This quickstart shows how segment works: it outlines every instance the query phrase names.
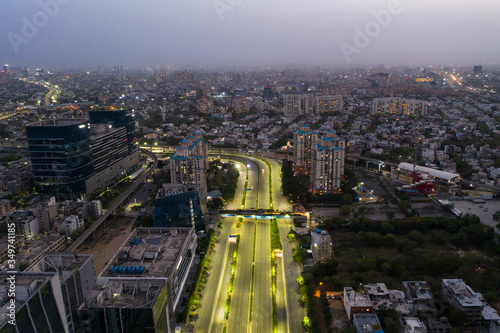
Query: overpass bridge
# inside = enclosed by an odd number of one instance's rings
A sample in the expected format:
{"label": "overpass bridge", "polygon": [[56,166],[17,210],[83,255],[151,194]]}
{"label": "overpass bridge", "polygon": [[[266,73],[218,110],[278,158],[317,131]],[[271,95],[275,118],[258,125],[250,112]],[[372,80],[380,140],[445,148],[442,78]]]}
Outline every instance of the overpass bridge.
{"label": "overpass bridge", "polygon": [[103,213],[90,227],[83,232],[83,234],[79,237],[68,247],[66,251],[73,252],[92,234],[93,234],[100,225],[128,198],[128,196],[140,186],[142,182],[146,180],[151,174],[157,166],[158,162],[156,155],[146,150],[140,149],[140,152],[149,156],[153,159],[153,163],[149,169],[138,178],[135,181],[131,186],[116,199],[114,201],[110,208]]}

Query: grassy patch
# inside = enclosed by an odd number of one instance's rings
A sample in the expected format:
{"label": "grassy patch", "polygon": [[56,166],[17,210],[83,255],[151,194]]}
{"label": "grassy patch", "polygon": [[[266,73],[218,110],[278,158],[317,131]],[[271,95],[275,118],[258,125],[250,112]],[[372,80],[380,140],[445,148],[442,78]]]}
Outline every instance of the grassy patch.
{"label": "grassy patch", "polygon": [[277,219],[275,218],[273,218],[271,222],[271,249],[274,250],[282,250],[282,244],[280,239],[279,230],[277,223]]}
{"label": "grassy patch", "polygon": [[234,282],[236,265],[240,240],[240,236],[238,233],[235,248],[233,254],[233,260],[231,266],[231,274],[226,302],[224,316],[225,319],[224,328],[228,327],[227,326],[227,322],[229,318],[229,313],[230,309],[231,299],[233,287]]}
{"label": "grassy patch", "polygon": [[244,208],[246,201],[246,197],[247,193],[246,189],[248,185],[248,177],[249,173],[247,168],[246,175],[246,177],[245,182],[243,194],[241,206]]}

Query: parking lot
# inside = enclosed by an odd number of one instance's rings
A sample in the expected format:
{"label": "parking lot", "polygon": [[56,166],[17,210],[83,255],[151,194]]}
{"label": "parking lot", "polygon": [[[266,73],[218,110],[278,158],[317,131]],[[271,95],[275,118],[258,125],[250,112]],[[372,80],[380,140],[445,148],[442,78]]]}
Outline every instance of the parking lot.
{"label": "parking lot", "polygon": [[496,211],[500,210],[500,200],[496,199],[497,200],[485,200],[485,204],[476,203],[466,200],[460,200],[452,201],[456,208],[463,212],[465,214],[474,214],[479,217],[482,223],[486,225],[494,227],[496,233],[500,235],[500,229],[495,227],[499,222],[495,221],[492,216]]}

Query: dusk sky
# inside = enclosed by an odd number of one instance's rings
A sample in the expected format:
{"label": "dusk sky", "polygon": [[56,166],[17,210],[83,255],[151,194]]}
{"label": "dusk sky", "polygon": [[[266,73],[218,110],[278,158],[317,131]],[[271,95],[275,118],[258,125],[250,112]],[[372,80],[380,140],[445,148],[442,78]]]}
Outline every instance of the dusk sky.
{"label": "dusk sky", "polygon": [[[309,65],[347,66],[366,64],[403,65],[414,64],[428,65],[437,64],[486,64],[499,62],[500,4],[499,0],[401,0],[398,6],[395,0],[141,0],[1,0],[0,5],[0,61],[14,66],[36,66],[51,69],[123,65],[133,68],[154,67],[240,66]],[[398,9],[384,26],[376,22],[372,12],[386,11],[392,6]],[[355,45],[356,28],[364,32],[367,26],[373,27],[367,43]],[[40,3],[58,3],[58,9],[46,15]]]}

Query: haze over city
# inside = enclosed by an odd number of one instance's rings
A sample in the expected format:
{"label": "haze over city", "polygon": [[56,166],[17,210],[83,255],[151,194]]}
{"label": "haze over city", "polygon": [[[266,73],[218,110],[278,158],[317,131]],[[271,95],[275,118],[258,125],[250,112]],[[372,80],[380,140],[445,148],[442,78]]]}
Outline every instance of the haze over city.
{"label": "haze over city", "polygon": [[0,332],[127,333],[500,333],[500,47],[499,0],[425,0],[191,0],[0,0]]}
{"label": "haze over city", "polygon": [[[145,1],[51,0],[23,1],[3,1],[0,5],[0,60],[15,66],[49,67],[53,69],[122,65],[132,68],[196,67],[277,66],[348,66],[369,64],[408,65],[488,64],[497,61],[500,47],[496,39],[500,32],[497,14],[500,9],[500,2],[493,0],[474,1],[432,0],[416,1],[393,0],[337,1],[326,0],[304,1],[225,0],[179,1],[149,0]],[[354,43],[358,30],[365,32],[368,24],[368,41],[362,41],[362,48]],[[377,21],[375,13],[395,9],[382,21]],[[357,51],[346,57],[341,45],[357,47]],[[378,27],[369,23],[378,22]]]}

